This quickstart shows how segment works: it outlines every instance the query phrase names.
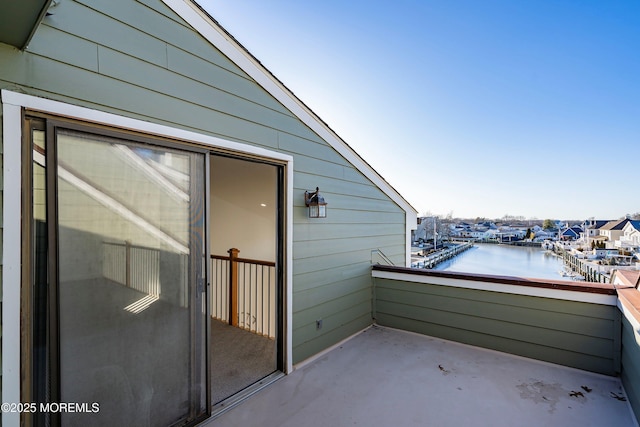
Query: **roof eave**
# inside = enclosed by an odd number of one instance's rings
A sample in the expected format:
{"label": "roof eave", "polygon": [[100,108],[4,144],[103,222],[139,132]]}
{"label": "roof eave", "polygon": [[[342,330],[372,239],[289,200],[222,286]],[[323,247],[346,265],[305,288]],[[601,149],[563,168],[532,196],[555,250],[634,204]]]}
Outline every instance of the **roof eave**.
{"label": "roof eave", "polygon": [[53,0],[22,0],[20,1],[9,1],[0,3],[0,43],[4,43],[15,47],[21,50],[26,48],[46,14]]}

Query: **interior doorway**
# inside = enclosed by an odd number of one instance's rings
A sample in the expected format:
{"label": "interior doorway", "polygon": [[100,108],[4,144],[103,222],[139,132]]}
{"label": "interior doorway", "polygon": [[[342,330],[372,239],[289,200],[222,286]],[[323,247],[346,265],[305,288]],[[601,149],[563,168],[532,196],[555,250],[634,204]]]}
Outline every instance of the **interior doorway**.
{"label": "interior doorway", "polygon": [[281,264],[279,253],[280,243],[279,234],[281,194],[279,187],[280,166],[267,163],[217,155],[210,155],[210,225],[211,278],[210,282],[211,346],[211,400],[213,405],[218,404],[275,372],[282,370],[281,332],[282,288],[278,272]]}

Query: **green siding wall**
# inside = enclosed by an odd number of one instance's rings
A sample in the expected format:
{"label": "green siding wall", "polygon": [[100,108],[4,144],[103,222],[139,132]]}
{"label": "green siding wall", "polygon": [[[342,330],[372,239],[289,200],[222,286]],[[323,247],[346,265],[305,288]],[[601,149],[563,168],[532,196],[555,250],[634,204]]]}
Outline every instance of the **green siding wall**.
{"label": "green siding wall", "polygon": [[619,340],[620,314],[618,307],[579,302],[436,285],[423,284],[375,278],[375,315],[377,323],[441,338],[610,375],[619,373]]}
{"label": "green siding wall", "polygon": [[[371,250],[379,249],[397,264],[405,264],[405,218],[402,210],[338,153],[228,59],[193,30],[159,0],[130,1],[66,0],[58,4],[54,15],[45,18],[25,52],[0,44],[0,87],[34,95],[258,146],[292,155],[294,160],[293,362],[298,362],[349,336],[371,323],[371,287],[370,268]],[[303,201],[303,191],[320,187],[329,204],[328,219],[308,221]],[[315,319],[323,319],[323,329],[315,330]]]}
{"label": "green siding wall", "polygon": [[640,418],[640,331],[636,330],[630,322],[623,316],[622,323],[622,354],[621,358],[622,364],[621,379],[633,410],[637,418]]}

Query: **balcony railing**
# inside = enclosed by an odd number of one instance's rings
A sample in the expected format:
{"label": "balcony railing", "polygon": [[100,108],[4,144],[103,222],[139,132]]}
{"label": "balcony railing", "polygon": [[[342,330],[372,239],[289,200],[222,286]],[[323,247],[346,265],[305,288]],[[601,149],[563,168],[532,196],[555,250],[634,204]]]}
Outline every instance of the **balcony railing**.
{"label": "balcony railing", "polygon": [[378,324],[567,366],[613,376],[620,376],[634,412],[640,415],[640,291],[633,286],[597,283],[559,281],[433,271],[396,267],[373,266],[374,302],[373,317]]}
{"label": "balcony railing", "polygon": [[385,266],[374,266],[374,317],[380,325],[399,328],[460,342],[610,375],[620,373],[620,336],[613,332],[620,326],[620,313],[616,306],[616,292],[612,284],[570,282],[433,271]]}

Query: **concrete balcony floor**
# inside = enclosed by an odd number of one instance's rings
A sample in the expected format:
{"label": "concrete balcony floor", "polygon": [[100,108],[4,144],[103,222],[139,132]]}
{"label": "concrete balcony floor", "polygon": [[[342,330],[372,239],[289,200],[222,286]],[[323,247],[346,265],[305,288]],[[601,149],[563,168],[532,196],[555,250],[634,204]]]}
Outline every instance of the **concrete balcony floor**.
{"label": "concrete balcony floor", "polygon": [[619,379],[398,330],[373,326],[257,393],[204,425],[211,426],[309,427],[314,426],[456,426],[528,426],[612,426],[621,427],[638,425]]}

